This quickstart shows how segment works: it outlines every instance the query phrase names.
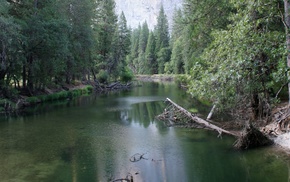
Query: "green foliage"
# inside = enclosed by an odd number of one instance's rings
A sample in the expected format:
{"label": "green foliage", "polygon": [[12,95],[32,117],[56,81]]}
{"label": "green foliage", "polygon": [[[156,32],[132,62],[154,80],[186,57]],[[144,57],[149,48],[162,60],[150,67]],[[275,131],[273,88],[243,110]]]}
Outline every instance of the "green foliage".
{"label": "green foliage", "polygon": [[84,88],[86,93],[92,93],[94,89],[94,87],[90,85],[89,85]]}
{"label": "green foliage", "polygon": [[15,103],[7,99],[0,99],[0,113],[3,112],[14,112],[17,108],[17,107]]}
{"label": "green foliage", "polygon": [[[242,3],[234,3],[233,6],[237,8],[237,13],[233,14],[228,18],[233,21],[226,30],[219,30],[213,31],[211,35],[214,39],[210,46],[204,50],[200,60],[193,65],[190,76],[188,76],[188,81],[190,86],[189,91],[193,96],[197,96],[208,99],[218,104],[220,108],[226,109],[231,108],[239,103],[251,103],[252,107],[260,108],[265,108],[265,106],[270,104],[269,94],[274,85],[286,81],[285,64],[283,58],[285,53],[284,48],[285,33],[282,31],[283,23],[278,21],[279,9],[274,8],[277,2],[271,1],[265,4],[249,0]],[[262,109],[261,112],[267,112]]]}
{"label": "green foliage", "polygon": [[64,100],[70,98],[76,97],[82,95],[92,93],[93,89],[94,88],[90,85],[88,85],[83,88],[66,91],[62,91],[54,93],[47,95],[42,95],[34,96],[26,98],[26,102],[31,103],[29,104],[34,104],[44,102],[60,100]]}
{"label": "green foliage", "polygon": [[100,70],[97,76],[97,80],[101,83],[107,83],[108,82],[109,76],[108,72],[104,70]]}
{"label": "green foliage", "polygon": [[167,16],[165,14],[163,6],[161,6],[158,17],[157,18],[157,24],[155,28],[156,43],[155,47],[155,51],[157,58],[158,68],[158,72],[159,74],[163,74],[164,73],[165,63],[170,61],[171,52],[171,48],[169,46],[169,32]]}
{"label": "green foliage", "polygon": [[176,74],[181,74],[185,73],[184,66],[184,62],[182,54],[183,49],[181,40],[178,39],[174,42],[173,46],[171,58],[172,65],[173,71]]}
{"label": "green foliage", "polygon": [[156,59],[155,50],[156,44],[154,32],[151,31],[149,34],[148,41],[146,48],[145,55],[145,69],[144,73],[147,74],[157,74],[158,72],[158,64]]}
{"label": "green foliage", "polygon": [[126,83],[132,81],[134,77],[134,75],[132,71],[130,69],[126,68],[122,73],[120,77],[121,77],[121,81]]}
{"label": "green foliage", "polygon": [[31,104],[35,104],[40,102],[41,101],[37,98],[39,97],[32,96],[34,97],[29,97],[26,99],[26,103],[27,102]]}
{"label": "green foliage", "polygon": [[5,99],[0,99],[0,107],[5,107],[7,105],[13,105],[13,102],[9,101],[11,100]]}
{"label": "green foliage", "polygon": [[158,52],[157,56],[158,68],[158,72],[159,74],[163,74],[164,72],[165,64],[170,61],[171,49],[168,47],[164,47]]}
{"label": "green foliage", "polygon": [[136,74],[155,74],[159,73],[160,74],[164,73],[164,67],[165,63],[170,61],[171,49],[169,45],[170,36],[169,35],[168,21],[166,16],[164,10],[163,6],[161,6],[159,14],[157,18],[157,24],[154,31],[149,31],[148,27],[147,22],[144,22],[141,28],[141,25],[136,29],[132,31],[131,42],[131,49],[130,53],[126,58],[129,68]]}
{"label": "green foliage", "polygon": [[[26,90],[32,93],[54,84],[60,85],[64,83],[72,83],[76,80],[85,80],[92,77],[95,79],[97,74],[100,70],[105,70],[109,74],[102,77],[108,80],[107,76],[114,78],[118,78],[126,64],[125,60],[130,50],[130,31],[127,27],[126,19],[123,12],[120,16],[119,22],[115,10],[115,4],[114,0],[100,1],[102,0],[68,0],[58,1],[54,0],[44,1],[12,1],[0,0],[0,55],[1,59],[0,74],[0,88],[7,88],[8,90],[13,87],[20,89]],[[47,97],[42,97],[41,100],[53,100],[64,97],[57,94]],[[0,91],[6,97],[10,97],[10,92]],[[35,102],[35,99],[31,98],[31,102]]]}

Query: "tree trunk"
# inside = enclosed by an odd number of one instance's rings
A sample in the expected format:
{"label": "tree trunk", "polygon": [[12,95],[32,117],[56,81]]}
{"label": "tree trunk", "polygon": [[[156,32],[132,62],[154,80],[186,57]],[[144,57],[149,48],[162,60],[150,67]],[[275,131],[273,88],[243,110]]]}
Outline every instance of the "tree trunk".
{"label": "tree trunk", "polygon": [[[290,34],[289,30],[290,24],[290,16],[289,12],[290,8],[290,4],[289,0],[284,0],[285,17],[285,21],[286,37],[287,53],[287,67],[290,68]],[[288,84],[288,95],[289,99],[288,104],[290,104],[290,82],[288,81],[289,83]],[[288,74],[288,79],[289,81],[290,77],[289,72]]]}
{"label": "tree trunk", "polygon": [[34,83],[34,79],[33,76],[34,78],[33,64],[32,66],[33,62],[33,55],[31,55],[31,52],[28,57],[28,62],[27,60],[28,64],[27,77],[27,87],[30,91],[33,90]]}
{"label": "tree trunk", "polygon": [[22,68],[22,83],[23,81],[22,86],[24,88],[26,88],[27,77],[26,72],[26,65],[24,64]]}
{"label": "tree trunk", "polygon": [[169,102],[180,111],[184,113],[187,117],[199,124],[205,127],[216,131],[220,134],[224,133],[229,135],[236,136],[236,137],[240,136],[239,134],[228,131],[221,128],[215,125],[210,123],[203,119],[196,116],[194,116],[188,111],[177,104],[173,102],[173,101],[168,98],[165,100]]}

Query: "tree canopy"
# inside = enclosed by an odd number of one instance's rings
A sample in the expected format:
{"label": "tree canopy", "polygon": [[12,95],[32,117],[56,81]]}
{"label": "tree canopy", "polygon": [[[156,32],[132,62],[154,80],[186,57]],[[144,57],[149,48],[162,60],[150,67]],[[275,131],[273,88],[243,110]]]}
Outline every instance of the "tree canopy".
{"label": "tree canopy", "polygon": [[59,85],[66,83],[70,84],[77,80],[97,79],[99,74],[105,73],[109,75],[109,78],[116,79],[122,74],[120,70],[125,70],[126,65],[125,60],[130,45],[129,38],[130,35],[124,14],[122,13],[119,20],[115,12],[115,2],[112,0],[108,1],[96,0],[85,0],[81,1],[75,0],[65,0],[61,1],[51,0],[46,0],[42,1],[36,0],[22,1],[0,0],[0,25],[1,29],[0,38],[1,45],[0,50],[1,58],[0,77],[1,97],[11,97],[11,89],[16,89],[24,94],[32,95],[35,91],[43,89],[48,86]]}

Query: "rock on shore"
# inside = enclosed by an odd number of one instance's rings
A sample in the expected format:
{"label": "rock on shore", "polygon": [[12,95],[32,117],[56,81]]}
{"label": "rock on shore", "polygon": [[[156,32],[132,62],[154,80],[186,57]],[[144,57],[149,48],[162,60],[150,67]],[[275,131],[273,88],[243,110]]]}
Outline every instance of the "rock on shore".
{"label": "rock on shore", "polygon": [[290,132],[283,134],[278,136],[274,141],[275,143],[285,148],[290,149]]}

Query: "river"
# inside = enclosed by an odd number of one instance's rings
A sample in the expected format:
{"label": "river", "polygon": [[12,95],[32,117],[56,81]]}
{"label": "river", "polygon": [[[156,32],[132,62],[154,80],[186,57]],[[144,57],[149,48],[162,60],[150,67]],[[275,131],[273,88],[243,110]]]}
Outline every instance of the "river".
{"label": "river", "polygon": [[199,102],[190,98],[173,84],[165,83],[144,83],[142,87],[137,87],[131,90],[113,93],[84,96],[68,101],[48,103],[33,108],[27,115],[19,117],[0,117],[0,182],[82,182],[111,181],[132,176],[135,182],[184,182],[190,181],[197,182],[290,182],[290,165],[289,156],[281,154],[272,147],[262,148],[242,152],[234,150],[231,145],[236,140],[228,135],[218,139],[215,132],[196,129],[166,127],[162,122],[155,120],[155,116],[161,113],[165,107],[164,99],[168,97],[185,108],[189,108],[205,115],[210,109]]}

